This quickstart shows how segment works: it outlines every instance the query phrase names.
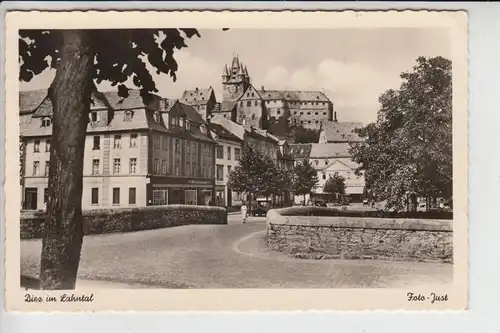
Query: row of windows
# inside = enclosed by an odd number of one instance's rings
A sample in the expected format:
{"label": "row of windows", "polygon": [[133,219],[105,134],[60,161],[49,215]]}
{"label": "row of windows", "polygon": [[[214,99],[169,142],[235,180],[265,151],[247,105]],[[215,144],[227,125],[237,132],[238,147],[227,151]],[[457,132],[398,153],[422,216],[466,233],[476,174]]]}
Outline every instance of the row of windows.
{"label": "row of windows", "polygon": [[[292,123],[292,120],[294,124],[298,123],[300,122],[296,119],[289,119],[288,122],[291,123]],[[305,121],[301,120],[300,123],[303,124],[311,124],[312,122],[311,120],[307,121]],[[314,124],[317,124],[321,121],[315,120]]]}
{"label": "row of windows", "polygon": [[[136,174],[137,172],[137,158],[130,158],[129,161],[129,174]],[[100,159],[93,159],[92,162],[92,175],[99,175],[100,173]],[[121,160],[120,158],[117,158],[113,159],[113,174],[121,174]]]}
{"label": "row of windows", "polygon": [[[224,159],[224,146],[220,145],[218,145],[216,149],[216,158],[219,159]],[[236,161],[240,160],[241,155],[241,151],[240,148],[234,148],[234,158]],[[227,151],[226,158],[227,160],[231,160],[232,158],[232,147],[228,146],[227,147]]]}
{"label": "row of windows", "polygon": [[[216,180],[219,181],[223,181],[224,179],[224,166],[222,165],[216,165]],[[227,174],[228,178],[232,170],[232,168],[231,166],[227,166]]]}
{"label": "row of windows", "polygon": [[[322,178],[324,180],[328,179],[327,178],[326,174],[323,173]],[[351,178],[350,174],[351,174],[349,171],[347,178],[347,180],[351,180]],[[358,180],[361,178],[358,176],[356,176],[356,179]],[[336,174],[338,174],[337,172]]]}
{"label": "row of windows", "polygon": [[[120,196],[121,189],[119,188],[113,188],[112,191],[112,204],[115,205],[120,205],[121,201]],[[91,204],[94,205],[98,205],[100,200],[99,195],[99,188],[91,188]],[[131,205],[135,205],[136,203],[136,187],[132,187],[128,189],[129,193],[128,198],[128,204]]]}
{"label": "row of windows", "polygon": [[[297,115],[298,113],[298,111],[296,111],[295,110],[294,115]],[[307,112],[307,115],[311,115],[311,112]],[[319,115],[319,112],[315,112],[315,115]],[[327,112],[323,112],[323,115],[327,115]],[[300,115],[303,115],[304,113],[305,112],[300,112]],[[279,115],[279,112],[278,113]]]}
{"label": "row of windows", "polygon": [[[113,148],[118,149],[122,148],[122,136],[120,135],[114,135],[113,140]],[[137,141],[138,135],[135,133],[131,133],[129,139],[129,147],[132,148],[136,148],[137,146]],[[93,139],[93,150],[100,150],[101,146],[101,136],[94,136]]]}
{"label": "row of windows", "polygon": [[50,163],[49,161],[45,161],[44,167],[44,171],[43,175],[41,174],[40,173],[40,161],[34,161],[33,164],[33,171],[32,176],[49,176],[49,167]]}
{"label": "row of windows", "polygon": [[[247,101],[246,105],[247,107],[251,107],[252,105],[252,101]],[[254,106],[259,106],[260,102],[259,104],[259,101],[254,101]],[[244,106],[244,101],[240,101],[240,106],[244,107],[242,106]]]}
{"label": "row of windows", "polygon": [[[40,140],[34,140],[34,151],[35,153],[39,153],[40,151]],[[45,142],[45,152],[50,152],[51,143],[51,139],[46,139]]]}
{"label": "row of windows", "polygon": [[[153,146],[155,150],[161,150],[168,151],[170,146],[170,137],[163,137],[160,141],[160,137],[153,138]],[[191,141],[184,141],[185,152],[188,156],[192,153],[193,156],[197,156],[197,142]],[[203,156],[208,157],[212,157],[212,152],[209,144],[201,144],[201,148],[203,153]],[[174,151],[177,155],[181,153],[181,139],[175,139],[174,147]]]}
{"label": "row of windows", "polygon": [[[129,174],[136,174],[137,170],[137,158],[129,158]],[[100,159],[93,159],[92,164],[92,175],[100,175]],[[113,174],[121,174],[121,159],[115,158],[113,161]],[[33,161],[33,176],[42,176],[40,173],[40,161]],[[49,165],[50,165],[49,161],[45,161],[45,166],[43,176],[49,176]]]}
{"label": "row of windows", "polygon": [[[288,104],[293,105],[308,105],[308,103],[306,102],[291,102]],[[310,102],[310,105],[319,105],[326,106],[327,103],[321,103],[321,104],[317,102]],[[246,105],[247,107],[251,107],[252,105],[252,101],[246,101]],[[254,106],[258,106],[260,105],[260,101],[256,100],[255,102],[254,100]],[[280,101],[270,101],[268,100],[264,103],[269,104],[272,102],[282,102]],[[245,104],[244,101],[240,101],[240,105],[242,108]]]}
{"label": "row of windows", "polygon": [[[89,120],[91,124],[95,124],[100,122],[102,118],[101,117],[101,112],[108,112],[106,111],[91,111],[89,116]],[[124,114],[124,119],[123,117],[124,122],[131,122],[134,116],[134,111],[130,110],[126,110]]]}
{"label": "row of windows", "polygon": [[[154,189],[153,192],[153,200],[152,204],[155,205],[167,205],[168,203],[168,189],[164,188],[162,189]],[[197,190],[193,189],[186,189],[184,192],[184,197],[185,199],[184,204],[191,205],[197,205]]]}

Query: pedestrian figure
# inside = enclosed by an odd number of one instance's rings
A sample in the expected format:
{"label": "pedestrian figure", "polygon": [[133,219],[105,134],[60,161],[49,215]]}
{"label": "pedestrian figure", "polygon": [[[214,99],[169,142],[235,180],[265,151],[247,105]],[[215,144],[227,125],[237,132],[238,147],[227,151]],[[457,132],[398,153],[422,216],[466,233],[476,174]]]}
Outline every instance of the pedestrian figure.
{"label": "pedestrian figure", "polygon": [[241,208],[241,212],[243,223],[246,223],[247,215],[247,207],[245,203],[243,201]]}

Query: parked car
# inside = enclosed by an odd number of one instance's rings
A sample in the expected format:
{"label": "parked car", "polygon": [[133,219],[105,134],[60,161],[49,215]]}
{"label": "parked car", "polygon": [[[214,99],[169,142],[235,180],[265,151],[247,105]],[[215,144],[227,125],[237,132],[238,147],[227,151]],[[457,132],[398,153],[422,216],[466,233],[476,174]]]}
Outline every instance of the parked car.
{"label": "parked car", "polygon": [[251,215],[254,216],[266,216],[267,213],[269,209],[263,205],[259,204],[253,208],[251,212]]}

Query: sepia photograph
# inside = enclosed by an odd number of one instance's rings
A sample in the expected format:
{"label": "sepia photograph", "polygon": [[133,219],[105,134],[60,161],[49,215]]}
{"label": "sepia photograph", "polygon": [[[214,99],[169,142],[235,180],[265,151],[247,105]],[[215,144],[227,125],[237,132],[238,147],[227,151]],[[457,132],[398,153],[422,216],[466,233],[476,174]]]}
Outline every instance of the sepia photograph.
{"label": "sepia photograph", "polygon": [[[263,13],[228,13],[204,16],[211,24],[196,23],[197,13],[162,13],[168,17],[179,17],[177,26],[156,27],[161,21],[148,18],[149,13],[134,13],[144,22],[155,22],[155,27],[109,26],[117,17],[109,14],[108,26],[99,27],[96,23],[57,25],[50,19],[71,13],[52,13],[35,25],[20,20],[31,12],[19,13],[7,38],[16,52],[11,51],[10,64],[10,125],[18,123],[18,141],[11,136],[11,190],[8,194],[9,215],[7,237],[18,238],[6,251],[11,265],[6,270],[18,287],[8,285],[17,308],[47,309],[72,303],[90,307],[99,301],[99,294],[118,290],[151,296],[158,292],[212,292],[222,298],[231,293],[243,303],[255,292],[262,293],[261,305],[276,304],[265,298],[266,293],[302,291],[291,303],[296,304],[311,291],[318,298],[324,290],[343,292],[346,302],[342,309],[363,309],[363,291],[379,293],[398,291],[394,309],[410,306],[434,309],[463,308],[467,307],[467,140],[467,95],[466,15],[462,13],[430,13],[367,13],[358,19],[340,12],[336,27],[325,17],[307,25],[273,26]],[[271,13],[279,20],[315,21],[312,15],[293,13]],[[359,304],[354,307],[348,299],[350,290],[358,293]],[[308,301],[308,308],[325,308],[324,304]],[[220,299],[221,308],[233,308]]]}

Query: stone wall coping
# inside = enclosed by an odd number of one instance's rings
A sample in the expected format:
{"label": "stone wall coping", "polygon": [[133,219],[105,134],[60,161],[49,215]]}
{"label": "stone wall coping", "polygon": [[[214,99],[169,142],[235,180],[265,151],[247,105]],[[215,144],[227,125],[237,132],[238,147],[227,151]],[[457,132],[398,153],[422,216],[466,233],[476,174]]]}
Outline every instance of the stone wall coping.
{"label": "stone wall coping", "polygon": [[268,212],[266,217],[268,225],[281,225],[300,226],[319,227],[342,228],[375,229],[409,230],[422,231],[453,231],[453,220],[423,219],[391,218],[356,217],[336,216],[327,217],[321,216],[284,216],[279,213],[284,209],[273,209]]}
{"label": "stone wall coping", "polygon": [[[214,206],[188,205],[174,204],[176,205],[163,205],[139,207],[113,208],[108,208],[85,210],[82,213],[83,216],[96,216],[114,214],[122,214],[138,212],[157,211],[203,211],[225,212],[227,208]],[[46,218],[46,213],[38,211],[29,212],[25,211],[21,213],[20,220],[37,219],[42,219]]]}

